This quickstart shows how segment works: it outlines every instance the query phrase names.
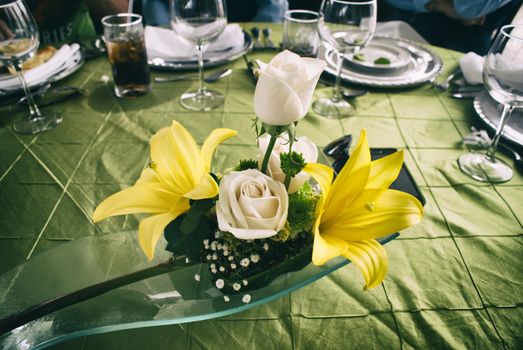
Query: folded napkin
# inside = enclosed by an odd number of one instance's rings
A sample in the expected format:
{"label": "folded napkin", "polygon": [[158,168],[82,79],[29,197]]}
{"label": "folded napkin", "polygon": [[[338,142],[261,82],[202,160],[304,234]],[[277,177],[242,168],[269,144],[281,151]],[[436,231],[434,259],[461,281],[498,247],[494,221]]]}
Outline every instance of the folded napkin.
{"label": "folded napkin", "polygon": [[459,60],[459,64],[464,77],[467,83],[472,85],[481,84],[483,83],[483,79],[482,74],[483,70],[484,58],[473,52],[470,52],[465,55]]}
{"label": "folded napkin", "polygon": [[[504,53],[502,54],[495,54],[492,60],[493,60],[492,67],[497,76],[499,81],[504,85],[523,92],[523,57],[520,62],[516,63],[506,58]],[[483,84],[483,67],[485,58],[472,52],[469,52],[459,60],[460,67],[463,73],[465,79],[468,84]]]}
{"label": "folded napkin", "polygon": [[[194,60],[198,53],[195,45],[177,35],[173,30],[157,27],[146,26],[145,31],[145,40],[147,52],[149,57],[156,57],[177,59],[181,61],[188,60]],[[208,46],[205,52],[208,54],[218,53],[231,48],[231,53],[236,48],[242,47],[244,43],[244,36],[241,27],[237,24],[229,24],[218,38]]]}
{"label": "folded napkin", "polygon": [[506,51],[502,54],[495,54],[493,60],[493,71],[502,85],[510,89],[514,93],[519,95],[523,95],[523,57],[517,57],[522,59],[514,62],[513,60],[508,60],[505,55]]}
{"label": "folded napkin", "polygon": [[[65,44],[58,50],[54,54],[48,61],[39,66],[25,72],[24,73],[24,78],[29,86],[37,85],[44,82],[59,72],[70,66],[73,56],[81,49],[77,43],[70,45]],[[0,89],[9,90],[21,88],[21,84],[17,75],[9,78],[0,80]]]}

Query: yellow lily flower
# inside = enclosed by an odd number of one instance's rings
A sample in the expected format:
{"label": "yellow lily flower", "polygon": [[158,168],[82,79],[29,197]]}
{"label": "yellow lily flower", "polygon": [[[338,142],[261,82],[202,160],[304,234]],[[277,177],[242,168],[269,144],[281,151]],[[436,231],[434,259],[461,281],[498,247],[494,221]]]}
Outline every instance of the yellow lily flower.
{"label": "yellow lily flower", "polygon": [[391,234],[421,221],[423,212],[422,204],[412,195],[388,188],[398,175],[403,163],[403,150],[372,162],[365,130],[362,130],[356,149],[333,183],[333,172],[330,167],[315,163],[306,164],[304,171],[311,175],[320,185],[322,196],[318,202],[315,215],[313,253],[312,260],[315,265],[321,265],[338,256],[343,256],[352,261],[362,272],[366,285],[364,289],[377,287],[383,280],[388,270],[387,254],[382,245],[377,242],[375,238]]}
{"label": "yellow lily flower", "polygon": [[200,150],[191,134],[178,122],[174,121],[171,126],[160,130],[151,138],[151,167],[144,169],[135,185],[112,195],[99,204],[93,215],[94,222],[98,222],[107,217],[126,214],[139,213],[155,214],[139,222],[139,241],[142,248],[149,260],[153,259],[155,247],[165,228],[169,223],[190,209],[189,199],[195,200],[215,197],[219,191],[218,185],[210,174],[211,162],[214,151],[220,143],[236,134],[235,130],[221,128],[213,130],[206,140]]}

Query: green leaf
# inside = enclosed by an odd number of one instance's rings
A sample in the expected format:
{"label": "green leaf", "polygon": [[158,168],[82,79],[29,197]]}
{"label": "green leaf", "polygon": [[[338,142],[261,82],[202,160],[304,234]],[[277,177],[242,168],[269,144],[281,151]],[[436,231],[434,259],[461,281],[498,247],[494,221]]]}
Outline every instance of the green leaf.
{"label": "green leaf", "polygon": [[392,62],[388,59],[384,57],[380,57],[373,62],[376,64],[383,65],[387,65],[391,63]]}
{"label": "green leaf", "polygon": [[358,53],[353,55],[353,59],[359,61],[364,62],[365,60],[364,54],[362,53]]}
{"label": "green leaf", "polygon": [[180,226],[181,230],[186,234],[190,233],[196,230],[200,221],[202,216],[208,211],[209,211],[214,204],[214,201],[211,199],[205,199],[203,200],[199,200],[191,202],[191,207],[185,216]]}
{"label": "green leaf", "polygon": [[185,234],[181,228],[182,223],[185,219],[186,215],[183,215],[174,220],[165,228],[164,235],[168,243],[165,249],[171,252],[175,255],[185,255],[195,262],[200,259],[203,242],[210,234],[214,227],[211,221],[205,216],[201,216],[200,220],[194,230],[194,231]]}

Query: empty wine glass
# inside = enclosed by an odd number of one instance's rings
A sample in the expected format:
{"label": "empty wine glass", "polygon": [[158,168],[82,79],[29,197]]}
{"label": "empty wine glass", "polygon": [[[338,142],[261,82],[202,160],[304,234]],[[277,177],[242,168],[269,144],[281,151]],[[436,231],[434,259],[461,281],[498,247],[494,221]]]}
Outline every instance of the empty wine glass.
{"label": "empty wine glass", "polygon": [[502,105],[501,117],[492,142],[485,154],[475,153],[468,153],[461,156],[458,161],[461,170],[466,174],[479,181],[496,183],[505,182],[511,179],[514,173],[510,166],[495,156],[497,146],[504,127],[512,111],[516,108],[523,108],[523,25],[506,25],[501,28],[488,53],[485,58],[483,70],[483,80],[487,91],[493,99]]}
{"label": "empty wine glass", "polygon": [[197,89],[186,92],[181,96],[180,101],[182,106],[190,110],[203,111],[208,111],[223,105],[224,101],[224,95],[219,92],[207,89],[204,85],[203,74],[203,54],[209,43],[215,40],[223,31],[227,23],[225,4],[222,0],[171,0],[171,25],[174,31],[183,38],[195,44],[198,50],[198,54],[199,84]]}
{"label": "empty wine glass", "polygon": [[340,83],[343,60],[346,55],[353,55],[369,43],[375,31],[376,25],[377,7],[376,0],[323,0],[320,10],[320,16],[318,26],[319,33],[322,40],[334,48],[336,56],[336,63],[337,67],[335,84],[330,98],[325,97],[317,99],[313,104],[312,108],[318,115],[329,118],[342,118],[347,117],[352,113],[353,108],[347,101],[343,100],[340,88]]}
{"label": "empty wine glass", "polygon": [[16,119],[13,125],[14,131],[25,134],[36,134],[53,128],[60,124],[62,120],[61,115],[57,112],[47,111],[43,112],[39,110],[33,99],[23,74],[22,69],[22,63],[35,54],[39,44],[39,35],[36,23],[25,3],[21,0],[0,2],[0,61],[6,65],[12,67],[16,72],[27,98],[29,106],[29,115]]}

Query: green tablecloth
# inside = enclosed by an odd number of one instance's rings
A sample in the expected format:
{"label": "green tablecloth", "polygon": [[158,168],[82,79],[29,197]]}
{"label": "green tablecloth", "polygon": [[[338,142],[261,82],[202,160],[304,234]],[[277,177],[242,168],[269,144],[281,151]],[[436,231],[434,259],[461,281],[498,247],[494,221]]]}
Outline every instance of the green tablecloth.
{"label": "green tablecloth", "polygon": [[[228,317],[195,323],[116,332],[77,339],[55,347],[81,349],[218,348],[243,349],[448,348],[521,349],[523,345],[523,268],[521,262],[523,251],[523,176],[518,174],[508,183],[497,185],[477,183],[459,172],[456,159],[464,150],[460,144],[461,138],[477,120],[470,101],[454,100],[427,85],[412,89],[376,91],[357,99],[357,115],[343,121],[322,119],[310,113],[299,126],[299,133],[308,136],[320,147],[348,132],[358,136],[361,128],[367,128],[371,147],[393,147],[406,149],[406,162],[427,199],[424,222],[403,232],[399,238],[386,246],[390,262],[390,271],[382,286],[368,292],[362,291],[363,279],[353,265],[348,265],[327,277],[274,302]],[[214,168],[222,169],[255,152],[255,141],[251,127],[254,116],[252,106],[253,84],[246,73],[244,62],[239,60],[229,66],[235,70],[231,76],[212,85],[226,94],[225,107],[209,113],[193,113],[181,108],[177,97],[193,83],[155,84],[152,93],[145,97],[130,101],[115,98],[110,84],[104,83],[102,77],[110,74],[108,60],[101,58],[90,62],[62,84],[81,86],[91,91],[88,97],[69,100],[53,107],[62,111],[65,120],[59,128],[36,136],[20,136],[11,131],[9,122],[15,115],[0,109],[0,273],[43,251],[81,237],[138,227],[135,216],[116,217],[95,225],[90,218],[97,203],[110,194],[133,183],[148,160],[148,140],[152,134],[175,119],[184,124],[200,144],[212,129],[223,126],[238,129],[238,136],[224,143],[215,155]],[[444,61],[446,74],[456,67],[459,54],[434,47]],[[254,53],[249,58],[271,59],[271,53]]]}

